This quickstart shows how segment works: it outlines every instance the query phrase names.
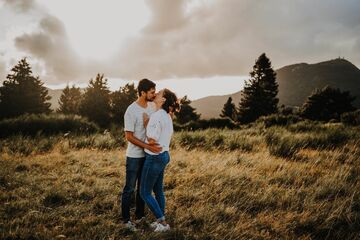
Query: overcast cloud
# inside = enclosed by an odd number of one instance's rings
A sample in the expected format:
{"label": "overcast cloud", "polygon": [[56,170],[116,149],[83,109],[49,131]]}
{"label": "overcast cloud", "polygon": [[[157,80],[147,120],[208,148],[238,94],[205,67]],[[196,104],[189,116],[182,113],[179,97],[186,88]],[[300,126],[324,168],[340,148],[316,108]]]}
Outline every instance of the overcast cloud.
{"label": "overcast cloud", "polygon": [[[177,76],[181,77],[196,76],[231,75],[246,75],[250,70],[255,60],[262,52],[266,52],[277,67],[299,62],[312,62],[321,61],[343,56],[359,66],[360,60],[359,48],[360,36],[360,5],[357,1],[316,0],[312,1],[292,1],[282,0],[260,1],[240,1],[236,0],[216,1],[209,5],[200,6],[189,13],[184,15],[186,1],[177,1],[175,5],[164,4],[165,0],[158,0],[151,4],[153,15],[152,21],[140,37],[129,42],[128,48],[120,53],[118,61],[130,63],[116,72],[131,77],[140,70],[157,78]],[[174,18],[165,14],[175,12]]]}
{"label": "overcast cloud", "polygon": [[[208,77],[220,75],[247,75],[256,59],[262,52],[266,52],[276,68],[299,62],[315,62],[328,60],[341,56],[360,66],[360,5],[358,0],[315,0],[311,1],[297,0],[266,0],[255,1],[251,0],[201,1],[192,8],[188,7],[191,0],[145,0],[151,12],[150,20],[137,36],[127,39],[126,43],[119,46],[114,57],[102,61],[83,59],[77,55],[69,42],[69,37],[62,21],[46,12],[35,0],[2,0],[6,11],[12,11],[17,14],[28,14],[36,12],[40,16],[35,30],[20,35],[13,39],[16,49],[27,53],[42,62],[46,71],[47,81],[51,83],[59,83],[70,80],[87,80],[98,72],[103,72],[109,77],[129,79],[139,79],[144,76],[154,79],[161,79],[177,77]],[[0,75],[5,68],[0,60]]]}

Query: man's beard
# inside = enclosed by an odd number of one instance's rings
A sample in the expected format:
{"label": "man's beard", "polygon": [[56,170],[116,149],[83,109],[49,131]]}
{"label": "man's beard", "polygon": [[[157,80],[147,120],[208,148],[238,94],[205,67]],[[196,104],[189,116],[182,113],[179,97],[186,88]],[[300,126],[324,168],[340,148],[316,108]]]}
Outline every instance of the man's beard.
{"label": "man's beard", "polygon": [[151,98],[146,97],[146,101],[151,102],[153,102],[154,98],[151,99]]}

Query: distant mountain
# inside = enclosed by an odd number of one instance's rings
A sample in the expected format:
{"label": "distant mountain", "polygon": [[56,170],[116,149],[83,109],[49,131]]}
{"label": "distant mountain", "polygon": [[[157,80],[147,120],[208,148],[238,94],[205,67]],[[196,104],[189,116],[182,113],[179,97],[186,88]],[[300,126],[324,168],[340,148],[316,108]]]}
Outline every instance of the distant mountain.
{"label": "distant mountain", "polygon": [[[335,88],[339,88],[343,91],[350,91],[351,95],[355,96],[356,98],[354,102],[355,106],[360,107],[360,70],[350,62],[344,59],[338,59],[312,64],[302,63],[286,66],[276,70],[279,87],[279,92],[278,96],[281,104],[292,106],[301,106],[309,95],[312,93],[315,88],[322,88],[328,85]],[[237,107],[241,97],[241,91],[232,94],[221,96],[210,96],[193,101],[191,104],[203,118],[219,117],[222,108],[230,95]]]}
{"label": "distant mountain", "polygon": [[193,106],[196,110],[196,112],[201,114],[201,118],[205,119],[212,118],[221,117],[219,116],[220,114],[222,109],[228,98],[228,97],[232,97],[233,103],[235,103],[236,107],[238,107],[238,104],[241,98],[241,93],[240,91],[235,93],[227,95],[219,96],[210,96],[195,100],[191,102],[191,106]]}
{"label": "distant mountain", "polygon": [[339,88],[344,91],[348,91],[357,98],[354,103],[358,106],[360,105],[360,70],[350,62],[344,59],[337,59],[315,64],[309,64],[303,63],[287,66],[276,71],[279,85],[279,95],[280,103],[287,105],[302,105],[308,95],[310,95],[315,88],[322,88],[328,85],[335,88]]}

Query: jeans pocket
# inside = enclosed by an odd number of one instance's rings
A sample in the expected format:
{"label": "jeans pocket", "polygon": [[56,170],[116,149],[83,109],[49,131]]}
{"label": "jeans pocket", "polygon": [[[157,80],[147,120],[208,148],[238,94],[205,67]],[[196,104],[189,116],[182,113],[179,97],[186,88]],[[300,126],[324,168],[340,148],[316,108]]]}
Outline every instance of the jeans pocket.
{"label": "jeans pocket", "polygon": [[162,159],[164,164],[167,165],[170,161],[170,156],[168,152],[164,152],[163,158]]}

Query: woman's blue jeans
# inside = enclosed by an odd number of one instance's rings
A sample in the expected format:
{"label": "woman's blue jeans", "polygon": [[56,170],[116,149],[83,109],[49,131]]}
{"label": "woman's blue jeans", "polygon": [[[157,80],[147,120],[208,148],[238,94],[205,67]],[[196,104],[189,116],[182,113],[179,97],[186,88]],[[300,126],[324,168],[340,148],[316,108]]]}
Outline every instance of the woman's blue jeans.
{"label": "woman's blue jeans", "polygon": [[[151,155],[146,153],[146,157],[142,171],[141,178],[140,195],[143,199],[151,211],[155,216],[159,220],[165,220],[165,198],[163,189],[164,171],[167,164],[169,163],[170,159],[169,153],[167,151],[156,155]],[[152,191],[155,193],[155,199],[152,195]]]}

